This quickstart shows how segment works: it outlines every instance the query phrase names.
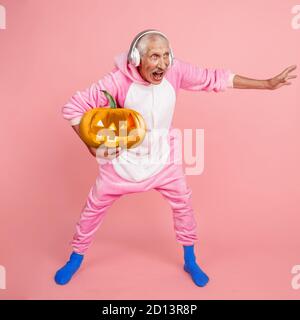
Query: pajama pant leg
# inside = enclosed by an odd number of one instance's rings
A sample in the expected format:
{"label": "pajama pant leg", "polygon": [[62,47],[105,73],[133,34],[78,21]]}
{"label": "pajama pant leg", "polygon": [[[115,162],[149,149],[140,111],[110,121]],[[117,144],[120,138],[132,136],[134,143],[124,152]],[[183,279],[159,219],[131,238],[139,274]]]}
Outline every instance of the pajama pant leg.
{"label": "pajama pant leg", "polygon": [[76,232],[73,238],[72,245],[73,251],[80,254],[84,254],[90,245],[97,230],[101,224],[105,215],[107,211],[112,205],[112,204],[122,195],[112,191],[105,183],[102,178],[100,174],[99,174],[94,185],[90,190],[85,204],[81,213],[79,222],[76,225]]}
{"label": "pajama pant leg", "polygon": [[[172,162],[166,166],[165,169],[156,176],[156,182],[154,188],[157,191],[169,202],[173,213],[173,221],[176,239],[181,245],[192,245],[198,241],[197,230],[197,225],[191,201],[192,192],[191,188],[187,185],[185,173],[184,174],[182,165]],[[171,155],[173,155],[173,144],[171,144],[172,148]]]}
{"label": "pajama pant leg", "polygon": [[191,200],[192,190],[187,186],[185,176],[180,172],[182,171],[180,167],[178,167],[174,175],[174,179],[169,179],[169,181],[160,185],[155,187],[155,190],[159,191],[162,195],[169,203],[172,209],[173,217],[173,221],[176,239],[180,244],[185,245],[192,245],[198,241],[197,230],[197,225],[192,207]]}
{"label": "pajama pant leg", "polygon": [[192,190],[190,188],[187,184],[185,175],[183,170],[182,161],[178,157],[181,153],[181,149],[177,149],[179,145],[176,143],[177,139],[172,133],[169,140],[170,146],[170,155],[169,162],[161,172],[153,178],[156,180],[154,189],[161,193],[164,198],[168,201],[171,207],[173,216],[173,222],[176,240],[183,245],[192,245],[198,241],[197,229],[197,225],[191,201]]}

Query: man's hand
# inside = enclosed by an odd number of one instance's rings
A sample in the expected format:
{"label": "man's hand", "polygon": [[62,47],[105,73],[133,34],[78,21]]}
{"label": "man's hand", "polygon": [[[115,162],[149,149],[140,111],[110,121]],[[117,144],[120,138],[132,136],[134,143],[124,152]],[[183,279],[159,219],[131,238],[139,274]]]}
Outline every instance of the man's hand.
{"label": "man's hand", "polygon": [[272,90],[277,89],[285,85],[290,85],[292,84],[289,80],[297,77],[297,75],[290,75],[291,72],[297,68],[296,64],[287,68],[279,74],[276,76],[268,80],[268,89]]}
{"label": "man's hand", "polygon": [[121,149],[120,147],[116,148],[108,148],[102,145],[97,149],[96,148],[92,148],[94,152],[95,150],[95,156],[99,157],[103,159],[108,159],[110,160],[115,158],[119,156],[120,154]]}
{"label": "man's hand", "polygon": [[105,159],[110,159],[110,160],[119,156],[121,149],[120,147],[116,148],[108,148],[102,145],[98,148],[88,147],[88,148],[90,152],[93,156],[98,157]]}

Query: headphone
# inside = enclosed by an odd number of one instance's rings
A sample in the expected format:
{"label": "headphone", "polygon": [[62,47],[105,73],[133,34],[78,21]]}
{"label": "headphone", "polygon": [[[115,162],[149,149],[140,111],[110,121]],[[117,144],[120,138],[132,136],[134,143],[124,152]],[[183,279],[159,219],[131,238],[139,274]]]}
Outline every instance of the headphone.
{"label": "headphone", "polygon": [[[159,34],[163,36],[163,37],[167,39],[166,35],[159,31],[154,29],[148,29],[146,30],[145,30],[136,35],[136,36],[133,40],[130,47],[127,58],[128,62],[132,64],[137,67],[138,66],[140,65],[141,58],[138,50],[136,47],[136,45],[140,38],[147,34]],[[174,59],[173,51],[172,50],[170,46],[168,47],[170,48],[169,63],[168,68],[170,68],[173,63]]]}

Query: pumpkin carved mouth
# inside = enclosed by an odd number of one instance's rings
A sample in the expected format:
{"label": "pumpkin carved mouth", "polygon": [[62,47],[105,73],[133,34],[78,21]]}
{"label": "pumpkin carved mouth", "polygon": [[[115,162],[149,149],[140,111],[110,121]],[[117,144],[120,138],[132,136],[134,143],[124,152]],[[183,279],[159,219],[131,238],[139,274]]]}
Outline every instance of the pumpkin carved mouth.
{"label": "pumpkin carved mouth", "polygon": [[79,128],[79,134],[83,141],[88,145],[96,148],[103,144],[109,148],[115,148],[119,147],[124,148],[133,148],[138,146],[143,141],[147,129],[146,124],[142,116],[136,111],[132,109],[122,108],[118,108],[115,100],[106,90],[102,90],[106,96],[109,102],[109,106],[91,109],[85,113],[81,120]]}

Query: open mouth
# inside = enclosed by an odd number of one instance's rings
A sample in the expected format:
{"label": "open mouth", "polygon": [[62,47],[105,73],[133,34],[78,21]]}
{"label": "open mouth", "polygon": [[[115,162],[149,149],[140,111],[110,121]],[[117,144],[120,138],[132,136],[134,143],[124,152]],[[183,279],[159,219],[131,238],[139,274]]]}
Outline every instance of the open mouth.
{"label": "open mouth", "polygon": [[153,72],[152,74],[154,79],[158,81],[162,79],[164,73],[162,72]]}

